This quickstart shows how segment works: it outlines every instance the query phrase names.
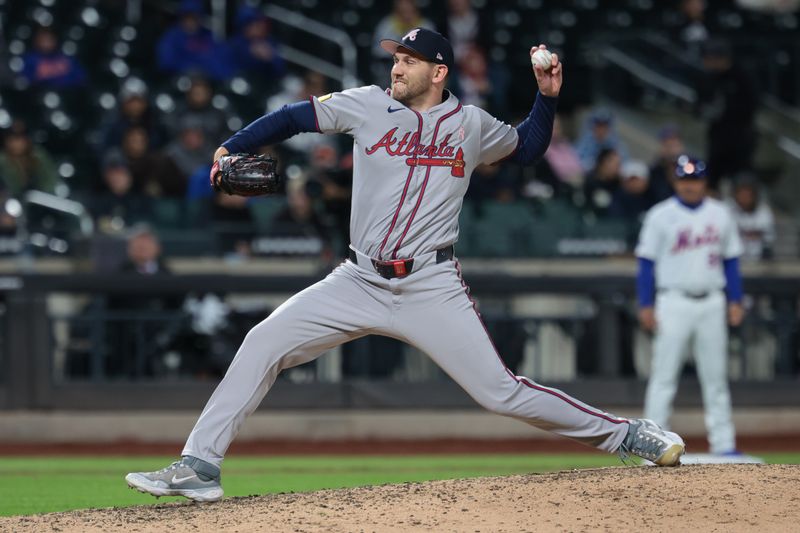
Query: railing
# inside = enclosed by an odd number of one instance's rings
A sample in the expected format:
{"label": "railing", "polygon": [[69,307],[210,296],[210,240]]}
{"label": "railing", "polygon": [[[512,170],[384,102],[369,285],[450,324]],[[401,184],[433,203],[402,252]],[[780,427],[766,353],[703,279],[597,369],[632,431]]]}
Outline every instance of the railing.
{"label": "railing", "polygon": [[321,39],[331,41],[340,47],[342,51],[342,63],[341,67],[285,44],[281,45],[282,54],[286,60],[321,73],[340,82],[344,88],[348,88],[361,85],[361,81],[357,78],[357,48],[348,34],[340,29],[320,22],[300,14],[273,4],[268,4],[263,11],[272,19],[312,35],[314,39]]}
{"label": "railing", "polygon": [[608,62],[624,70],[641,82],[655,90],[661,91],[677,99],[693,105],[697,100],[697,92],[692,88],[678,82],[648,66],[620,48],[613,45],[609,45],[600,50],[600,55]]}
{"label": "railing", "polygon": [[[289,295],[316,281],[318,276],[235,276],[215,275],[155,276],[74,274],[0,277],[5,313],[0,358],[0,408],[145,409],[197,408],[204,403],[247,330]],[[531,270],[523,274],[466,273],[488,326],[508,366],[517,373],[557,387],[597,405],[639,406],[643,397],[649,342],[635,327],[632,278],[598,271],[590,274],[534,275]],[[274,408],[442,408],[475,406],[471,400],[420,352],[384,338],[358,341],[324,356],[314,364],[284,372],[265,403]],[[734,402],[742,405],[797,405],[798,347],[797,298],[800,281],[794,276],[747,277],[745,284],[755,301],[744,327],[732,335],[731,356]],[[203,329],[182,302],[186,295],[223,294],[223,302],[240,309],[233,328]],[[163,299],[177,297],[179,302],[159,307],[159,311],[118,304],[121,299]],[[700,405],[698,384],[685,379],[679,401],[683,405]]]}
{"label": "railing", "polygon": [[31,205],[36,205],[77,218],[82,237],[90,237],[94,231],[94,222],[84,205],[76,201],[40,191],[36,190],[32,190],[25,193],[24,198],[26,204]]}

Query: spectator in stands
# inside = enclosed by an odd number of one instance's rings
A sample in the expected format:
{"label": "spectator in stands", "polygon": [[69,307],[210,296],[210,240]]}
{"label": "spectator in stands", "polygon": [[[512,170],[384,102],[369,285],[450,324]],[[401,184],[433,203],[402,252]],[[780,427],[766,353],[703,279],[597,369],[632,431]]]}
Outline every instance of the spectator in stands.
{"label": "spectator in stands", "polygon": [[576,143],[576,149],[584,171],[588,172],[595,168],[599,154],[605,149],[612,149],[623,160],[627,158],[627,148],[614,129],[614,118],[609,109],[597,109],[591,113],[583,132]]}
{"label": "spectator in stands", "polygon": [[375,43],[372,50],[373,60],[372,70],[374,79],[379,85],[388,82],[386,75],[387,56],[385,51],[380,46],[380,39],[391,39],[399,41],[412,29],[421,27],[426,29],[435,30],[435,25],[421,14],[415,0],[394,0],[392,10],[388,15],[381,19],[376,28],[371,42]]}
{"label": "spectator in stands", "polygon": [[[188,181],[189,176],[193,175],[199,167],[207,166],[209,150],[213,154],[213,144],[208,140],[201,121],[198,117],[189,115],[181,118],[179,136],[168,144],[164,152],[167,157],[171,159],[181,173],[184,183]],[[185,186],[177,195],[183,196],[185,192]]]}
{"label": "spectator in stands", "polygon": [[209,176],[211,169],[211,165],[207,164],[206,165],[199,167],[189,176],[187,184],[187,191],[186,198],[189,200],[195,200],[209,198],[213,197],[213,190],[211,187],[209,180]]}
{"label": "spectator in stands", "polygon": [[134,190],[134,181],[130,170],[121,157],[109,158],[105,163],[102,174],[102,188],[97,194],[93,195],[89,204],[92,215],[95,219],[100,230],[107,233],[117,233],[147,218],[148,210],[148,204],[142,196]]}
{"label": "spectator in stands", "polygon": [[603,148],[597,157],[595,168],[587,177],[584,187],[584,193],[587,208],[598,216],[603,216],[608,214],[614,197],[620,186],[620,175],[622,160],[618,152],[612,148]]}
{"label": "spectator in stands", "polygon": [[182,196],[186,188],[186,179],[171,159],[158,152],[151,150],[148,134],[142,126],[133,126],[124,132],[120,149],[111,150],[105,157],[105,161],[116,159],[121,159],[130,170],[133,177],[133,186],[134,190],[150,197],[175,196]]}
{"label": "spectator in stands", "polygon": [[142,224],[132,228],[127,244],[127,258],[119,268],[120,272],[138,273],[144,275],[167,274],[172,273],[162,258],[162,247],[157,235],[149,226]]}
{"label": "spectator in stands", "polygon": [[216,145],[220,143],[228,137],[231,132],[227,124],[230,115],[224,111],[213,106],[214,91],[208,80],[201,76],[192,76],[188,90],[185,94],[185,100],[178,103],[169,123],[170,129],[170,134],[174,137],[180,134],[183,122],[187,119],[194,120],[201,125],[209,142]]}
{"label": "spectator in stands", "polygon": [[66,55],[59,49],[58,40],[53,30],[48,27],[41,26],[36,29],[33,38],[32,50],[23,56],[23,66],[22,75],[31,86],[57,90],[74,88],[84,85],[87,77],[84,70],[74,57]]}
{"label": "spectator in stands", "polygon": [[[163,366],[163,358],[179,329],[183,317],[180,312],[183,298],[174,294],[159,295],[117,294],[108,298],[107,307],[110,311],[123,312],[127,315],[127,320],[110,322],[107,326],[107,334],[110,356],[107,361],[107,373],[112,376],[132,377],[157,373],[159,368]],[[135,227],[130,232],[127,243],[126,258],[119,268],[118,272],[142,276],[172,275],[163,258],[162,247],[159,238],[151,228],[143,224]],[[173,320],[161,318],[155,322],[150,315],[154,313],[175,312]]]}
{"label": "spectator in stands", "polygon": [[489,76],[488,63],[484,51],[475,44],[469,44],[463,50],[461,58],[456,60],[458,71],[458,94],[460,102],[464,105],[475,105],[483,108],[487,107],[487,101],[493,89]]}
{"label": "spectator in stands", "polygon": [[[448,0],[445,18],[441,25],[445,37],[449,39],[453,48],[457,68],[450,73],[452,77],[450,84],[452,90],[464,101],[464,95],[473,98],[477,96],[485,102],[481,105],[496,114],[504,116],[508,111],[507,89],[510,77],[505,65],[491,61],[487,52],[494,44],[478,12],[469,0]],[[482,89],[476,90],[476,81]],[[478,81],[485,76],[486,82]],[[476,76],[476,72],[482,72],[480,76]],[[462,81],[462,75],[468,79]]]}
{"label": "spectator in stands", "polygon": [[218,249],[229,257],[234,258],[244,258],[251,255],[251,242],[256,233],[254,219],[248,205],[248,198],[235,195],[229,195],[222,192],[215,192],[212,198],[211,219],[214,226],[214,232],[218,238]]}
{"label": "spectator in stands", "polygon": [[622,165],[620,173],[620,186],[614,193],[608,214],[625,222],[628,233],[626,238],[631,249],[635,246],[638,236],[639,228],[645,214],[655,203],[652,191],[649,185],[649,169],[643,161],[631,160]]}
{"label": "spectator in stands", "polygon": [[758,180],[751,173],[741,173],[734,182],[733,197],[729,204],[733,217],[737,224],[744,247],[744,251],[741,256],[744,261],[754,261],[773,258],[773,248],[776,236],[774,215],[771,208],[760,193]]}
{"label": "spectator in stands", "polygon": [[660,141],[658,158],[650,165],[650,188],[656,202],[666,199],[673,195],[673,183],[677,159],[681,154],[685,153],[685,146],[678,127],[672,124],[668,124],[660,129],[658,136]]}
{"label": "spectator in stands", "polygon": [[306,182],[302,179],[292,179],[286,184],[287,206],[277,213],[273,219],[271,232],[273,236],[313,239],[319,241],[322,257],[329,259],[331,255],[331,246],[329,232],[315,208],[313,199],[308,194]]}
{"label": "spectator in stands", "polygon": [[704,50],[703,61],[708,77],[700,88],[701,113],[708,121],[707,139],[708,145],[708,156],[709,188],[716,189],[720,179],[751,169],[757,142],[757,133],[755,125],[755,116],[758,105],[758,94],[750,77],[734,63],[731,47],[726,41],[712,40],[707,43]]}
{"label": "spectator in stands", "polygon": [[232,71],[224,46],[216,42],[211,31],[203,25],[204,8],[201,0],[182,0],[179,7],[177,23],[165,32],[158,42],[157,49],[157,59],[159,68],[165,73],[173,75],[199,73],[214,80],[224,80],[231,77]]}
{"label": "spectator in stands", "polygon": [[461,61],[471,47],[477,45],[483,48],[488,44],[482,31],[479,14],[469,0],[448,0],[447,7],[446,21],[443,28],[445,37],[449,40],[452,46],[456,62]]}
{"label": "spectator in stands", "polygon": [[124,81],[120,90],[118,100],[118,107],[111,116],[107,117],[101,129],[101,151],[105,152],[121,145],[123,133],[131,127],[140,126],[147,130],[150,141],[154,146],[160,146],[164,141],[165,137],[162,125],[156,111],[149,105],[147,84],[139,78],[131,77]]}
{"label": "spectator in stands", "polygon": [[319,144],[313,148],[308,168],[306,183],[303,191],[313,200],[321,203],[321,210],[325,217],[326,226],[330,227],[330,231],[325,231],[326,241],[330,243],[335,239],[340,247],[335,251],[342,257],[346,257],[350,240],[349,233],[352,186],[352,155],[348,153],[344,157],[340,157],[335,145],[331,144]]}
{"label": "spectator in stands", "polygon": [[[309,70],[304,73],[302,80],[292,76],[285,77],[283,81],[283,90],[267,100],[266,113],[276,111],[282,107],[300,101],[308,100],[312,96],[321,96],[330,92],[327,78],[319,72]],[[281,146],[289,150],[287,156],[289,160],[303,164],[307,162],[308,155],[317,146],[321,144],[333,145],[334,141],[330,137],[313,133],[301,133],[284,141]]]}
{"label": "spectator in stands", "polygon": [[236,15],[236,23],[237,33],[228,41],[228,50],[231,63],[236,72],[240,74],[255,74],[267,80],[276,82],[285,74],[286,64],[281,54],[278,40],[271,34],[270,21],[262,12],[255,8],[246,5],[240,7]]}
{"label": "spectator in stands", "polygon": [[473,172],[469,188],[465,198],[475,205],[476,211],[481,217],[483,212],[483,204],[488,200],[499,203],[508,203],[513,202],[523,195],[530,197],[551,197],[553,192],[549,190],[543,191],[540,182],[534,180],[526,184],[523,192],[522,175],[513,165],[481,165],[477,166]]}
{"label": "spectator in stands", "polygon": [[50,193],[54,193],[59,180],[57,169],[55,164],[50,156],[44,149],[33,142],[30,136],[25,123],[16,119],[9,128],[4,132],[3,149],[0,153],[0,178],[8,194],[12,196],[18,196],[28,190],[34,189]]}
{"label": "spectator in stands", "polygon": [[552,185],[555,190],[569,190],[582,188],[584,180],[584,171],[577,153],[570,140],[564,133],[562,117],[557,114],[554,120],[552,139],[541,163],[537,168],[537,178]]}
{"label": "spectator in stands", "polygon": [[703,47],[709,38],[709,31],[706,26],[705,21],[705,16],[706,4],[705,0],[680,0],[679,13],[674,25],[675,34],[675,39],[689,55],[691,60],[700,61]]}

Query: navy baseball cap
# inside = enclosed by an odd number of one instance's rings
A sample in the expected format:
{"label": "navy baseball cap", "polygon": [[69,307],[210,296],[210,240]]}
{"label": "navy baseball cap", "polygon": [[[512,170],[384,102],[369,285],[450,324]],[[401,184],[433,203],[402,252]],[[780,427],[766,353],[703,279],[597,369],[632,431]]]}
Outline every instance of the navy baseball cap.
{"label": "navy baseball cap", "polygon": [[438,32],[422,28],[415,28],[410,31],[399,41],[391,39],[384,39],[380,41],[380,46],[390,54],[394,54],[400,47],[405,48],[414,52],[423,58],[433,63],[445,65],[452,71],[454,63],[454,55],[452,47],[449,41]]}
{"label": "navy baseball cap", "polygon": [[703,180],[707,178],[706,166],[704,162],[686,155],[682,155],[678,157],[676,167],[675,174],[678,179],[686,179]]}

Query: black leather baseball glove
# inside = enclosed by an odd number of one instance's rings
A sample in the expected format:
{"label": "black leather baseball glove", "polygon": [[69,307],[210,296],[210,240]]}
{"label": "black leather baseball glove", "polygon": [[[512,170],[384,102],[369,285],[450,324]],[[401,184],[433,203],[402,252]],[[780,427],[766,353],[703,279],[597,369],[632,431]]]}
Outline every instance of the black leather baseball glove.
{"label": "black leather baseball glove", "polygon": [[277,172],[277,160],[268,155],[230,154],[219,158],[212,167],[210,175],[212,188],[216,191],[222,191],[230,195],[251,196],[271,195],[277,193],[280,188],[280,178]]}

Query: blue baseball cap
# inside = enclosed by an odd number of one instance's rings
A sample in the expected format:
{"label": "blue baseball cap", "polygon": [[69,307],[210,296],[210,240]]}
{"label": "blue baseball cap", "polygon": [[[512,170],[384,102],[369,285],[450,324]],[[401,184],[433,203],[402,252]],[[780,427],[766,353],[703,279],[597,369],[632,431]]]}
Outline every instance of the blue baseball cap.
{"label": "blue baseball cap", "polygon": [[402,47],[414,52],[426,60],[430,62],[447,66],[449,70],[453,70],[454,60],[454,53],[450,42],[438,32],[422,28],[415,28],[410,31],[399,41],[391,39],[384,39],[380,41],[380,46],[390,54],[394,54],[398,49]]}
{"label": "blue baseball cap", "polygon": [[675,172],[677,179],[684,179],[703,180],[707,178],[706,165],[703,161],[691,157],[687,155],[682,155],[678,157]]}
{"label": "blue baseball cap", "polygon": [[182,0],[179,5],[178,12],[179,15],[192,15],[201,16],[205,13],[202,0]]}

